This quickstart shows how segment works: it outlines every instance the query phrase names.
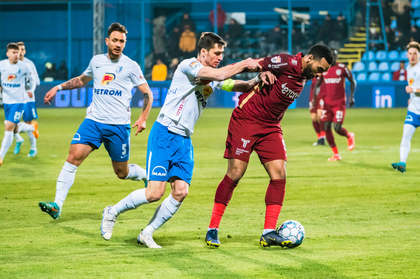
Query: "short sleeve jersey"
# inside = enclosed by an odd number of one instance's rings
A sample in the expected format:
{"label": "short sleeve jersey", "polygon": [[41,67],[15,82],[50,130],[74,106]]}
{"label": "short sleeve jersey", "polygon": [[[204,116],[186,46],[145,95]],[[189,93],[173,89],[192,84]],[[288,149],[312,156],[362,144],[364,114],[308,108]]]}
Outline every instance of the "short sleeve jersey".
{"label": "short sleeve jersey", "polygon": [[335,105],[346,105],[345,82],[346,78],[350,79],[351,77],[350,72],[344,64],[336,64],[331,66],[328,71],[324,72],[321,77],[322,81],[321,82],[321,86],[320,90],[322,95],[322,98],[325,104],[334,106]]}
{"label": "short sleeve jersey", "polygon": [[220,87],[222,82],[203,80],[197,78],[198,73],[204,66],[195,58],[190,58],[182,61],[178,66],[175,72],[163,106],[158,116],[157,121],[166,126],[168,126],[169,131],[185,136],[189,136],[193,133],[195,124],[203,111],[207,104],[207,100],[216,87]]}
{"label": "short sleeve jersey", "polygon": [[130,105],[132,97],[132,91],[133,87],[146,83],[146,81],[138,64],[125,55],[121,55],[118,61],[114,61],[109,58],[107,54],[100,54],[93,57],[83,74],[93,78],[93,92],[92,101],[87,110],[86,118],[102,123],[107,124],[125,125],[130,123],[131,112]]}
{"label": "short sleeve jersey", "polygon": [[33,81],[31,85],[31,89],[28,90],[33,93],[31,98],[28,94],[25,94],[25,102],[34,102],[35,100],[35,94],[36,85],[37,87],[40,83],[40,80],[35,66],[33,62],[29,59],[25,57],[24,58],[22,62],[26,65],[29,70],[31,74],[32,81]]}
{"label": "short sleeve jersey", "polygon": [[25,87],[27,82],[31,83],[31,75],[29,70],[25,64],[21,61],[19,61],[15,64],[11,64],[8,59],[0,61],[0,79],[2,89],[3,99],[3,103],[8,104],[24,103],[25,101],[26,90]]}
{"label": "short sleeve jersey", "polygon": [[[420,88],[420,62],[413,66],[409,65],[407,68],[407,72],[408,86],[412,87],[414,91],[419,90]],[[410,96],[410,102],[408,108],[408,110],[416,114],[420,114],[420,93],[411,93]]]}
{"label": "short sleeve jersey", "polygon": [[265,86],[258,85],[252,90],[240,96],[238,105],[233,112],[237,115],[248,118],[260,120],[267,124],[271,124],[278,125],[288,107],[300,94],[303,88],[305,80],[302,74],[302,54],[300,53],[294,56],[286,54],[282,54],[266,57],[260,62],[263,71],[271,71],[277,78],[276,82],[270,86],[264,85]]}

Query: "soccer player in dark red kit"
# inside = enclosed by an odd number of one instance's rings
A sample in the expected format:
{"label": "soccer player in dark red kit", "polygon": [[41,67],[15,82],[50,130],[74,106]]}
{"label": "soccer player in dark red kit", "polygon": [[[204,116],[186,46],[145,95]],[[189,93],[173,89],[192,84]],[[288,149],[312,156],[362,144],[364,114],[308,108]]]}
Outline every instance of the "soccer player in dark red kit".
{"label": "soccer player in dark red kit", "polygon": [[332,131],[332,123],[334,123],[334,129],[336,133],[347,138],[348,146],[348,150],[352,151],[355,146],[355,137],[354,133],[348,132],[342,125],[344,120],[346,108],[345,82],[347,78],[351,83],[349,105],[350,107],[354,105],[354,93],[356,85],[356,82],[352,74],[344,64],[335,64],[329,68],[329,70],[321,75],[320,86],[320,93],[322,96],[320,99],[321,114],[320,119],[325,131],[327,141],[333,152],[333,156],[328,159],[330,161],[336,161],[341,160]]}
{"label": "soccer player in dark red kit", "polygon": [[250,91],[240,96],[238,105],[233,111],[229,125],[224,156],[228,161],[228,168],[226,174],[220,183],[216,191],[215,200],[209,227],[205,240],[209,247],[220,247],[218,235],[219,224],[236,186],[246,170],[251,152],[255,150],[259,157],[270,178],[270,182],[267,189],[265,198],[266,210],[264,230],[260,240],[260,245],[264,247],[274,245],[287,246],[291,243],[284,240],[275,231],[279,214],[282,207],[285,192],[286,174],[286,152],[280,122],[289,105],[299,96],[307,79],[311,79],[315,74],[325,72],[333,63],[334,57],[331,50],[327,46],[321,45],[314,45],[305,56],[301,52],[296,55],[280,54],[258,59],[263,71],[269,71],[275,75],[277,79],[272,85],[257,85]]}
{"label": "soccer player in dark red kit", "polygon": [[[309,100],[309,109],[313,127],[317,136],[317,141],[312,145],[316,146],[321,145],[325,145],[325,132],[322,128],[320,120],[319,105],[319,100],[322,96],[319,93],[320,88],[317,84],[320,78],[318,75],[311,79],[310,93]],[[317,91],[319,92],[314,92]]]}

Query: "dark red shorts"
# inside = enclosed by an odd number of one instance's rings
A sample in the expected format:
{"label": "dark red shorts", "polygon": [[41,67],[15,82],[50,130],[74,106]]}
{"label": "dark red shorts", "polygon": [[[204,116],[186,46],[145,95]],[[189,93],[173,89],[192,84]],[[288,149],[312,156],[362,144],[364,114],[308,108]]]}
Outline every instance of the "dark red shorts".
{"label": "dark red shorts", "polygon": [[238,159],[247,162],[253,150],[258,154],[261,163],[264,163],[275,160],[287,160],[285,144],[283,138],[281,128],[275,125],[270,125],[262,123],[253,119],[240,118],[232,114],[229,125],[224,158],[229,159]]}
{"label": "dark red shorts", "polygon": [[332,105],[324,104],[321,110],[321,115],[320,120],[324,122],[326,122],[343,123],[345,115],[346,108],[345,103],[343,106],[342,104],[338,105]]}

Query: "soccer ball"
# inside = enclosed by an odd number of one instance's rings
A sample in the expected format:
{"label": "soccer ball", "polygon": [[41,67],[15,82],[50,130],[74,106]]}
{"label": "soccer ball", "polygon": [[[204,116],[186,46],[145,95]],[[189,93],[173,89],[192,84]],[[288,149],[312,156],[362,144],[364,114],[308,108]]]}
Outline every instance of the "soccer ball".
{"label": "soccer ball", "polygon": [[277,233],[283,238],[292,242],[286,247],[293,248],[299,246],[303,241],[305,235],[305,231],[303,226],[297,221],[293,220],[287,220],[277,229]]}

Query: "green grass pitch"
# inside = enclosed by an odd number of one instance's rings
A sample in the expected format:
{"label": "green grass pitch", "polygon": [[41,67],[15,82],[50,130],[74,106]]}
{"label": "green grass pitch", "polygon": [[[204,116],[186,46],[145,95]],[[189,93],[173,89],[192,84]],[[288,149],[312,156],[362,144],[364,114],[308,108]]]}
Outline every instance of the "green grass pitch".
{"label": "green grass pitch", "polygon": [[[294,219],[302,223],[306,231],[306,238],[300,247],[288,250],[277,247],[262,249],[258,244],[264,221],[264,197],[269,178],[253,153],[247,172],[236,190],[223,218],[220,231],[222,246],[218,249],[208,249],[204,242],[216,188],[226,169],[226,162],[223,158],[225,136],[231,109],[207,109],[197,124],[193,140],[195,156],[195,170],[189,195],[175,217],[155,233],[155,241],[165,249],[153,250],[137,246],[136,239],[139,232],[148,222],[159,203],[146,205],[119,216],[111,241],[104,241],[100,235],[101,212],[105,206],[115,203],[135,189],[143,187],[142,183],[119,180],[113,173],[110,161],[104,147],[92,153],[77,171],[76,180],[65,202],[61,218],[55,221],[38,209],[38,201],[54,200],[56,179],[66,158],[72,136],[85,115],[85,109],[39,109],[40,134],[37,159],[26,158],[30,143],[26,136],[21,155],[15,156],[11,147],[0,170],[0,278],[241,278],[420,278],[420,135],[414,135],[405,175],[394,171],[389,164],[399,159],[399,146],[406,109],[352,109],[347,111],[344,127],[356,133],[356,149],[352,152],[347,151],[345,138],[336,136],[336,141],[343,160],[339,162],[327,162],[331,152],[328,147],[312,147],[315,138],[308,111],[301,109],[288,111],[282,124],[288,153],[286,197],[279,221]],[[130,161],[145,166],[147,136],[159,110],[154,109],[149,119],[147,131],[135,137],[132,132]],[[141,109],[133,109],[133,119],[139,115]],[[4,120],[2,111],[0,121]],[[3,138],[3,126],[0,133]]]}

